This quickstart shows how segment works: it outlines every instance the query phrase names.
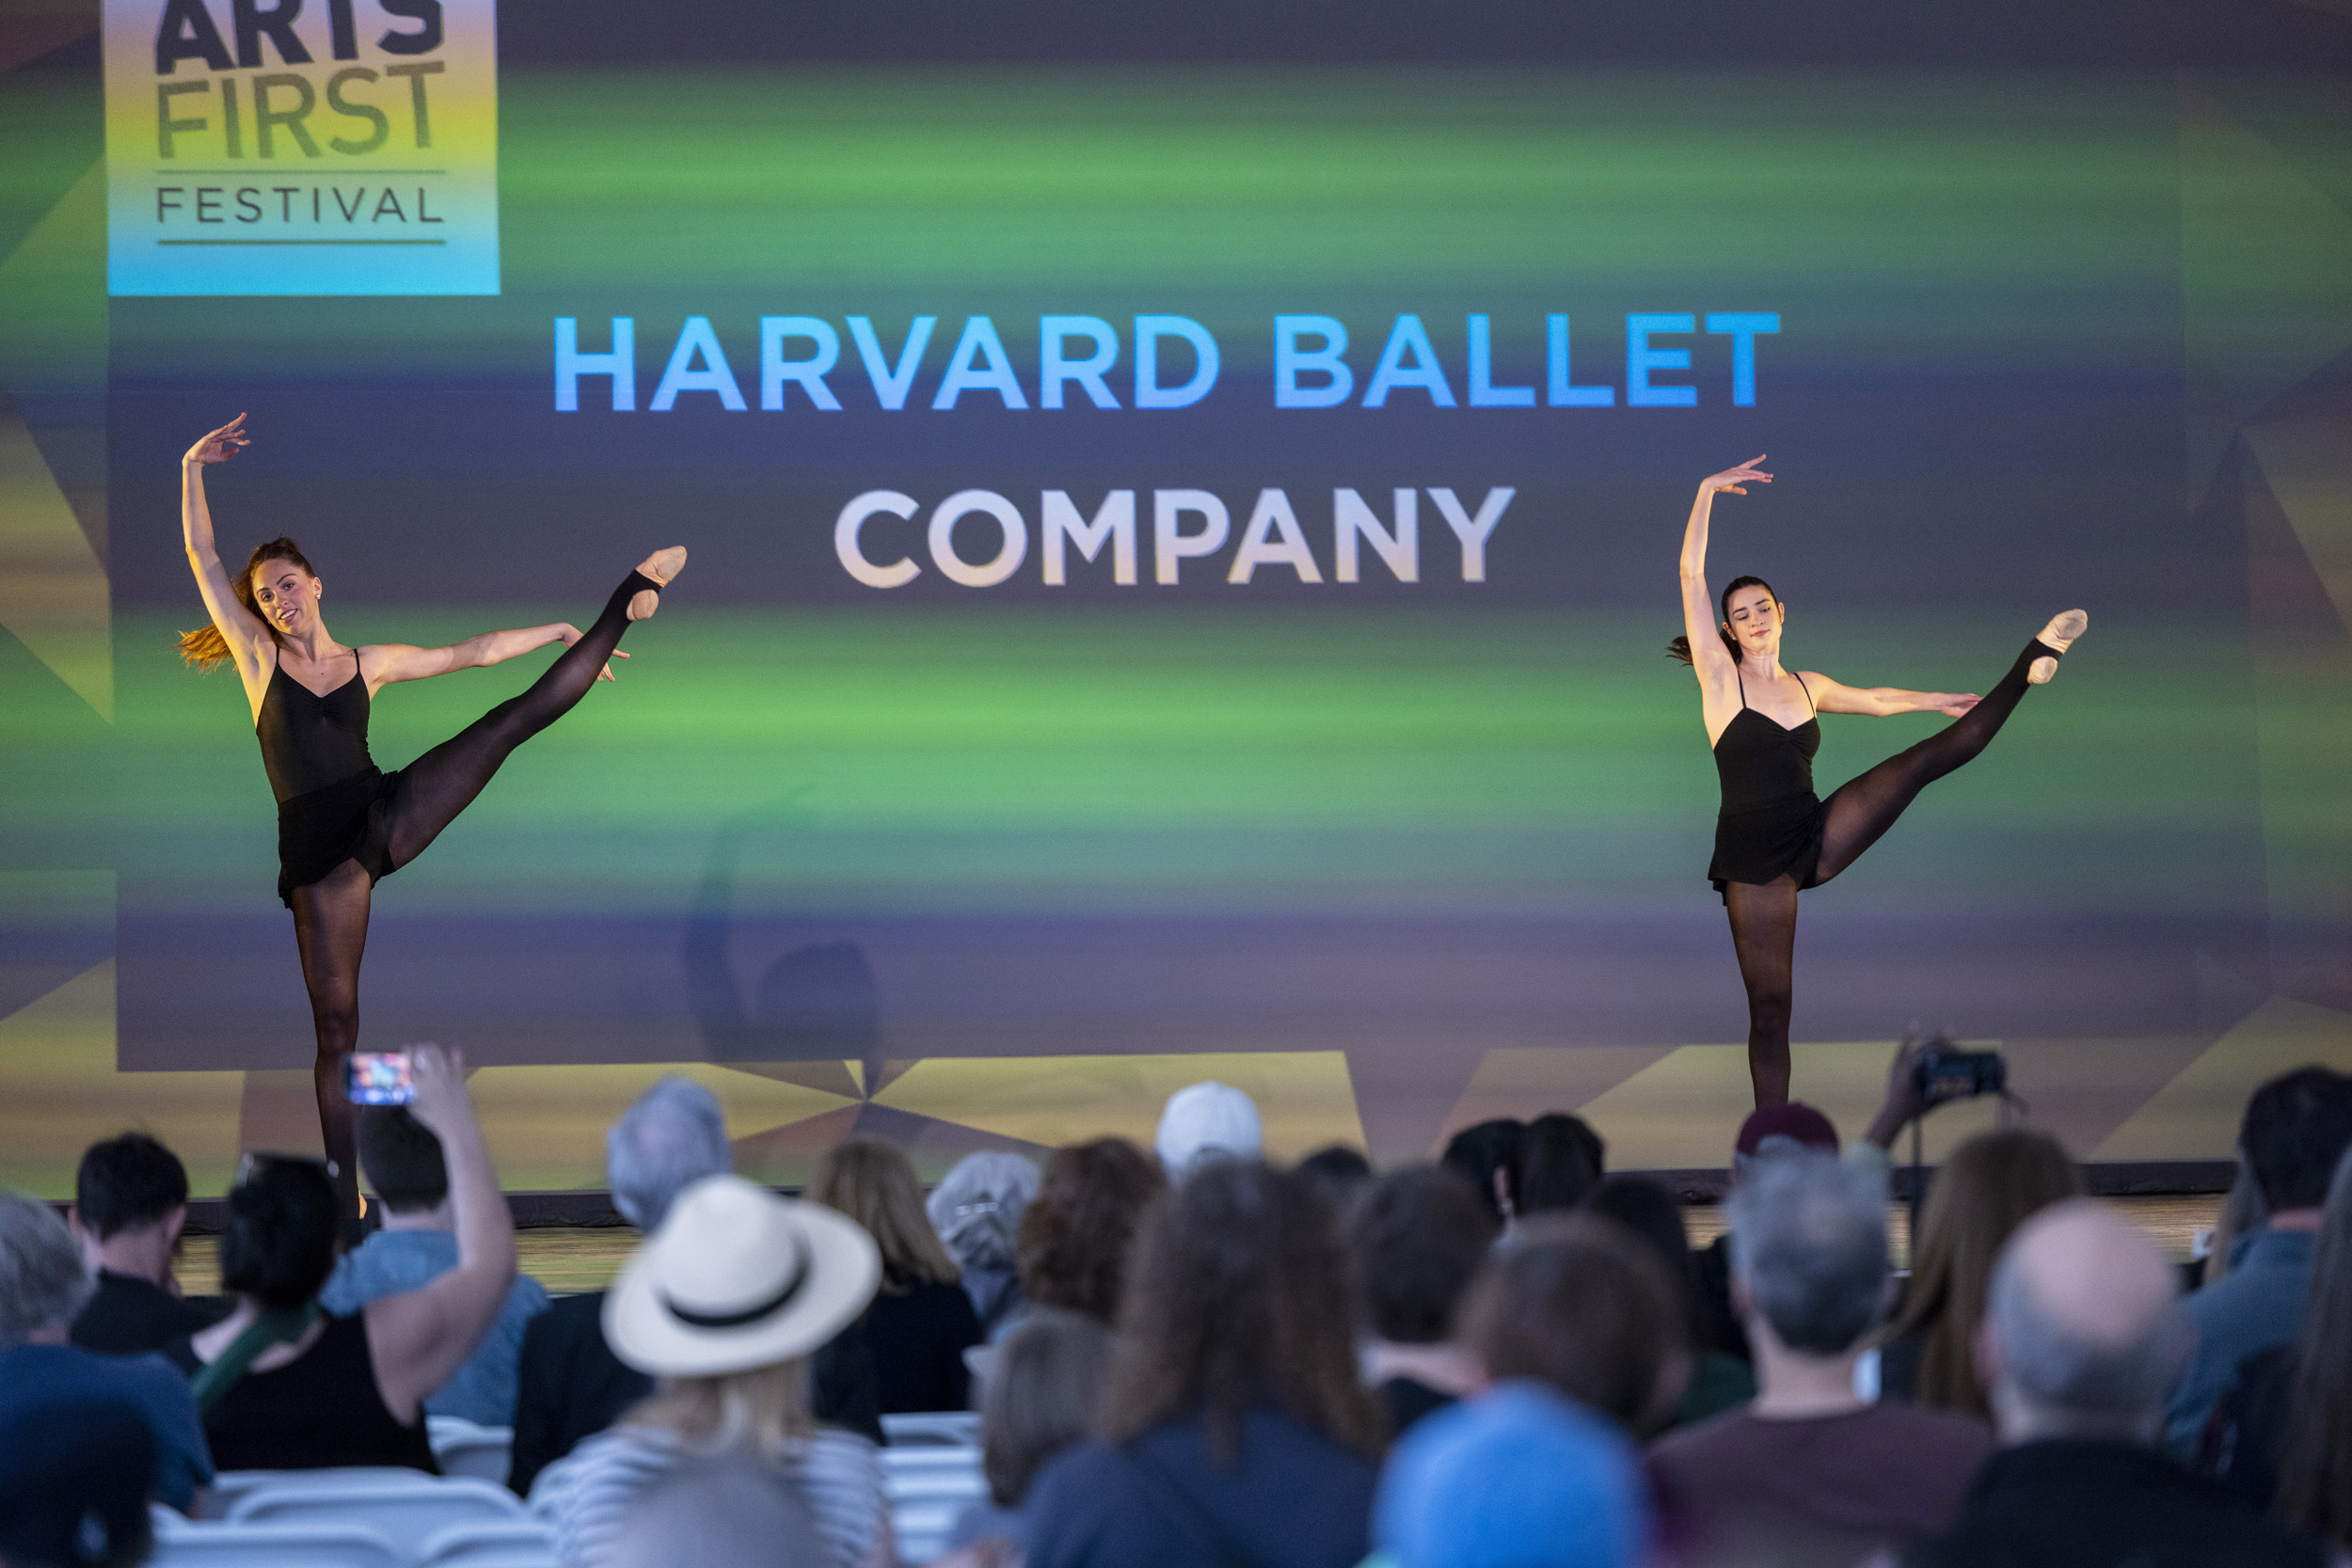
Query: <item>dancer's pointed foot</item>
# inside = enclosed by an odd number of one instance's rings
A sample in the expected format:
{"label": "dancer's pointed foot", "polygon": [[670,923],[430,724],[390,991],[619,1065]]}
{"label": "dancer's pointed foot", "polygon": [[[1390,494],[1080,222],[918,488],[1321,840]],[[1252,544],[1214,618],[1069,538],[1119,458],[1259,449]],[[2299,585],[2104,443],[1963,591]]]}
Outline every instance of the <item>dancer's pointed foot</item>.
{"label": "dancer's pointed foot", "polygon": [[[653,552],[636,570],[647,578],[665,586],[681,572],[688,558],[688,550],[683,546],[673,546]],[[632,596],[627,617],[632,622],[647,619],[655,613],[660,602],[660,593],[646,589]]]}
{"label": "dancer's pointed foot", "polygon": [[[2052,618],[2035,641],[2062,654],[2087,630],[2088,617],[2086,610],[2075,608]],[[2058,661],[2056,657],[2042,657],[2034,660],[2028,670],[2028,683],[2036,685],[2046,684],[2055,676]]]}

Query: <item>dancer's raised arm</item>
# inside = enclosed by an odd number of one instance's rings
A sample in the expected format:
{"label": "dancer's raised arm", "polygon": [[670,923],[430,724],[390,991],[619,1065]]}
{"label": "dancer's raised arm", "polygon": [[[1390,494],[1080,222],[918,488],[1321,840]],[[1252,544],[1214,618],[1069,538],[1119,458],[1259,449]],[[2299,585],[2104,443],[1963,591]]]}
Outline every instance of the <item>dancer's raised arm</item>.
{"label": "dancer's raised arm", "polygon": [[[371,644],[361,650],[372,691],[397,682],[423,679],[461,670],[492,666],[556,641],[568,648],[582,639],[579,629],[566,622],[533,627],[485,632],[447,646],[426,648],[404,644]],[[609,660],[596,677],[601,682],[615,679]],[[628,653],[614,650],[614,657],[629,657]]]}
{"label": "dancer's raised arm", "polygon": [[1702,685],[1709,694],[1732,685],[1736,662],[1720,634],[1716,606],[1707,579],[1706,564],[1712,500],[1719,491],[1745,496],[1745,483],[1771,483],[1772,476],[1755,468],[1765,453],[1756,458],[1702,480],[1691,510],[1680,560],[1680,580],[1686,628],[1683,649]]}
{"label": "dancer's raised arm", "polygon": [[1915,712],[1938,712],[1957,718],[1968,712],[1979,699],[1976,693],[1922,692],[1892,688],[1855,689],[1845,685],[1817,672],[1802,672],[1819,712],[1881,717]]}
{"label": "dancer's raised arm", "polygon": [[262,667],[263,650],[274,646],[266,626],[240,598],[216,552],[203,477],[206,467],[227,461],[248,443],[243,430],[244,413],[235,420],[199,438],[183,456],[182,464],[182,500],[184,547],[222,646],[192,648],[190,657],[208,665],[225,657],[234,661],[251,691],[266,673]]}

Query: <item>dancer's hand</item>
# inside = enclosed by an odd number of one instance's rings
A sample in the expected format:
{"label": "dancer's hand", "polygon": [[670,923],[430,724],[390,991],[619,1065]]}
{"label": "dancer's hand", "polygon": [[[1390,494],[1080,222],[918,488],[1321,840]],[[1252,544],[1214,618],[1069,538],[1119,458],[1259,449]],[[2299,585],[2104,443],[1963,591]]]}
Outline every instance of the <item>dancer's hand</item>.
{"label": "dancer's hand", "polygon": [[411,1115],[421,1125],[444,1137],[473,1119],[465,1084],[462,1053],[429,1043],[405,1048],[410,1060]]}
{"label": "dancer's hand", "polygon": [[[568,624],[559,624],[556,628],[558,639],[567,649],[579,641],[583,634],[576,627]],[[616,679],[612,664],[608,661],[597,677],[599,682],[612,681]],[[625,651],[615,650],[613,657],[627,658],[631,656]]]}
{"label": "dancer's hand", "polygon": [[1980,697],[1973,693],[1931,693],[1922,705],[1922,710],[1941,713],[1956,718],[1964,715],[1979,703]]}
{"label": "dancer's hand", "polygon": [[1760,453],[1756,457],[1732,468],[1708,476],[1701,482],[1700,490],[1707,493],[1748,494],[1744,487],[1747,483],[1770,483],[1773,476],[1755,467],[1768,455]]}
{"label": "dancer's hand", "polygon": [[199,438],[183,455],[183,464],[209,465],[224,462],[249,443],[242,429],[246,414],[240,413],[235,420]]}

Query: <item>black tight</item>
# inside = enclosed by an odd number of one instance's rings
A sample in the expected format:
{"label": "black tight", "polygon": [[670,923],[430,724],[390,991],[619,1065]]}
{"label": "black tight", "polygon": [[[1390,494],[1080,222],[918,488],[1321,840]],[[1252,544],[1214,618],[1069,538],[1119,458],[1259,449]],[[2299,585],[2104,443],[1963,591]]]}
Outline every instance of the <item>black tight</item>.
{"label": "black tight", "polygon": [[[2057,653],[2038,641],[2030,642],[2003,678],[1970,711],[1931,736],[1843,784],[1826,800],[1822,849],[1810,885],[1823,884],[1843,871],[1884,833],[1925,786],[1977,757],[2010,716],[2027,689],[2031,662]],[[1793,954],[1799,886],[1792,873],[1767,884],[1725,883],[1724,897],[1750,1011],[1749,1063],[1756,1105],[1787,1101],[1790,1070],[1788,1034],[1792,1003]]]}
{"label": "black tight", "polygon": [[[392,800],[388,854],[395,870],[415,858],[474,800],[514,749],[567,712],[589,689],[611,658],[628,625],[628,607],[634,594],[659,585],[634,572],[612,596],[596,623],[521,695],[501,704],[457,736],[425,752],[401,773]],[[355,1137],[356,1113],[343,1089],[344,1058],[356,1048],[358,1033],[358,984],[369,921],[373,879],[357,860],[344,862],[319,882],[292,889],[291,897],[305,983],[311,1005],[317,1051],[313,1085],[327,1157],[336,1163],[338,1195],[347,1217],[358,1213]]]}

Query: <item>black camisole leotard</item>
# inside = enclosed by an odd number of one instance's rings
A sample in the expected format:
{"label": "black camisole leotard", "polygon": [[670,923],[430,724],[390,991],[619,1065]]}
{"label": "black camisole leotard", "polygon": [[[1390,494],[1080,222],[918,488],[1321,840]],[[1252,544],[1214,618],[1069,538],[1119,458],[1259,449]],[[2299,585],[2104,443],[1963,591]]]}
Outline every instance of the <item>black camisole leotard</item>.
{"label": "black camisole leotard", "polygon": [[1713,750],[1723,795],[1708,878],[1720,894],[1730,881],[1762,885],[1792,873],[1799,887],[1812,886],[1822,843],[1823,805],[1813,790],[1812,763],[1821,739],[1817,717],[1788,729],[1745,704],[1743,678],[1740,683],[1741,709],[1718,738]]}
{"label": "black camisole leotard", "polygon": [[317,883],[346,860],[356,860],[377,880],[393,872],[389,850],[392,805],[399,775],[380,772],[366,745],[371,701],[355,649],[352,678],[322,697],[289,676],[280,665],[273,671],[256,723],[256,733],[278,808],[279,895],[291,908],[293,888]]}

